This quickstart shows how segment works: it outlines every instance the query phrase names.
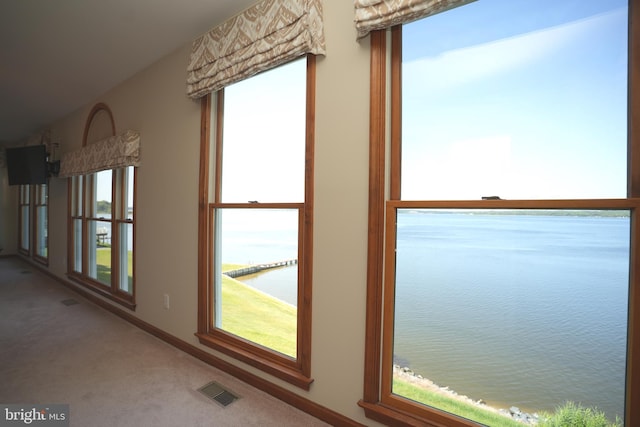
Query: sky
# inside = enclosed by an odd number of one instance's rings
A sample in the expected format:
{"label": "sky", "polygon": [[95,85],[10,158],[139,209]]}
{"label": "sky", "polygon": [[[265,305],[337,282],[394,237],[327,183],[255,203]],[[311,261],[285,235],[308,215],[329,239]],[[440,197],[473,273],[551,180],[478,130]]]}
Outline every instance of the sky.
{"label": "sky", "polygon": [[[96,201],[105,201],[112,202],[112,177],[113,175],[111,170],[106,170],[97,173],[96,190]],[[127,208],[133,208],[133,177],[131,173],[134,167],[129,167],[129,173],[127,181],[127,192],[126,196],[127,200]]]}
{"label": "sky", "polygon": [[[627,94],[627,5],[625,0],[479,0],[403,27],[403,125],[402,198],[406,200],[463,199],[477,200],[484,196],[499,196],[505,199],[571,198],[625,198],[626,184]],[[304,202],[305,63],[303,59],[226,87],[224,140],[223,195],[224,202]],[[109,200],[99,190],[98,200]]]}
{"label": "sky", "polygon": [[304,202],[305,135],[306,131],[306,60],[303,58],[237,83],[225,88],[225,96],[223,138],[222,201],[245,203],[249,201],[270,202]]}
{"label": "sky", "polygon": [[562,1],[556,0],[480,0],[470,4],[406,25],[403,30],[403,130],[402,198],[406,200],[461,199],[477,200],[484,196],[499,196],[505,199],[575,198],[625,198],[626,185],[627,91],[627,23],[626,2],[617,0]]}

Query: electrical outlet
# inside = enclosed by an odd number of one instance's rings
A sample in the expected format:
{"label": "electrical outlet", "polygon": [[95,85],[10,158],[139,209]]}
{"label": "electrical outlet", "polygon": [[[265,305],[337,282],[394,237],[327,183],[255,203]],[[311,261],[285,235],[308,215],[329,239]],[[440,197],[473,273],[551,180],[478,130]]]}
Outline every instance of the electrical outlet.
{"label": "electrical outlet", "polygon": [[164,307],[165,309],[169,309],[170,307],[170,299],[169,294],[164,294]]}

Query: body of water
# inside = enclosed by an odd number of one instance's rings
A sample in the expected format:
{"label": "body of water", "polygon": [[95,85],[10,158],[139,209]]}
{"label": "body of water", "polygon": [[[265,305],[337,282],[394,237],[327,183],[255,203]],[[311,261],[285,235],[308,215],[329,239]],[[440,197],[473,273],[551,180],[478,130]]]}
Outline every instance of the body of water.
{"label": "body of water", "polygon": [[394,348],[395,362],[439,384],[475,399],[482,399],[492,406],[507,408],[514,405],[528,411],[551,410],[569,400],[604,410],[610,419],[624,415],[628,289],[629,238],[630,220],[626,217],[539,215],[510,215],[400,210],[398,216]]}
{"label": "body of water", "polygon": [[[516,406],[528,412],[549,411],[569,400],[604,410],[610,419],[623,415],[626,359],[629,241],[630,221],[628,217],[499,214],[400,210],[397,223],[397,277],[394,339],[395,362],[459,393],[500,408]],[[297,257],[297,225],[295,211],[260,212],[261,220],[257,221],[252,212],[239,211],[224,213],[223,262],[253,264]],[[295,306],[297,269],[294,265],[238,279]]]}
{"label": "body of water", "polygon": [[[253,265],[294,259],[298,259],[298,211],[294,209],[223,209],[218,211],[221,215],[221,228],[222,237],[219,249],[222,263]],[[298,271],[297,264],[237,278],[241,281],[281,300],[297,307],[297,277]]]}

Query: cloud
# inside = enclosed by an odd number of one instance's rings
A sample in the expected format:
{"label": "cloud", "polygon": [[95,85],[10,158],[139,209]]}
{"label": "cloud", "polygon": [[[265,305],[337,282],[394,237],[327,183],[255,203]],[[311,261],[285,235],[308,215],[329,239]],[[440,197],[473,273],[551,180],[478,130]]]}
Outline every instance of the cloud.
{"label": "cloud", "polygon": [[529,65],[564,49],[587,36],[593,37],[598,34],[600,29],[617,24],[627,15],[624,9],[616,10],[569,23],[471,47],[454,50],[437,56],[410,61],[403,66],[403,80],[412,83],[412,93],[416,94],[413,89],[426,91],[443,90],[462,85]]}

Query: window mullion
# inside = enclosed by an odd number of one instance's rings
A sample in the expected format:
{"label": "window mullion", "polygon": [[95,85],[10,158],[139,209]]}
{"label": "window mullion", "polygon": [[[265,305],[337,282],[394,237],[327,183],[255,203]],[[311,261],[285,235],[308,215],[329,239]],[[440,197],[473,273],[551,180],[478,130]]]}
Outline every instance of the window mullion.
{"label": "window mullion", "polygon": [[111,198],[111,216],[110,220],[111,226],[111,283],[110,285],[112,293],[117,293],[119,289],[120,275],[120,262],[119,239],[119,223],[118,221],[121,217],[121,198],[122,192],[120,188],[121,181],[120,176],[122,169],[112,169]]}

